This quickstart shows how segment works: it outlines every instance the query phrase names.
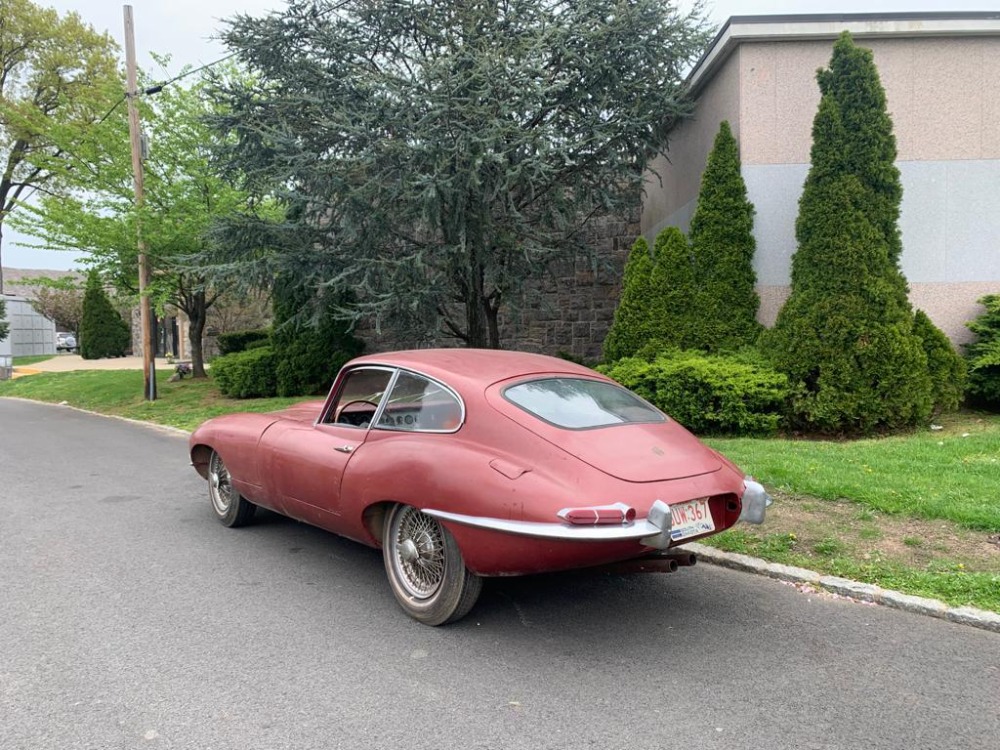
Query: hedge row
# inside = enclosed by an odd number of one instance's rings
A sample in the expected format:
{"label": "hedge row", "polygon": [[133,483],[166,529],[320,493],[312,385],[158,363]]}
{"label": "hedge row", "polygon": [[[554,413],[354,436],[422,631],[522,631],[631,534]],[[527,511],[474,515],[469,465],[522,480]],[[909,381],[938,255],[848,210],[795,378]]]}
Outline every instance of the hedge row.
{"label": "hedge row", "polygon": [[743,360],[736,356],[710,355],[689,351],[673,351],[661,354],[651,361],[635,358],[627,358],[598,369],[647,400],[697,434],[774,434],[783,426],[792,393],[787,377],[763,365]]}
{"label": "hedge row", "polygon": [[246,350],[222,356],[213,360],[211,370],[212,376],[222,394],[235,398],[254,398],[275,396],[277,391],[277,358],[270,346],[260,346]]}
{"label": "hedge row", "polygon": [[219,334],[217,338],[217,343],[220,355],[223,356],[248,350],[260,346],[266,346],[270,339],[270,331],[263,329],[237,331]]}

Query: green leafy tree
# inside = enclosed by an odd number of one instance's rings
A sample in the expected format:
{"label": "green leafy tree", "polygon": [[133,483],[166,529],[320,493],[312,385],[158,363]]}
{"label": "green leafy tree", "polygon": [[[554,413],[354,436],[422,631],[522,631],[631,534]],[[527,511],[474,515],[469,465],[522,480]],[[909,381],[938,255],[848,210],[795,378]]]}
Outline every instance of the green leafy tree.
{"label": "green leafy tree", "polygon": [[965,345],[969,371],[968,384],[968,393],[974,403],[994,409],[1000,409],[1000,294],[991,294],[977,300],[986,310],[973,321],[967,323],[968,328],[975,334],[976,338],[972,343]]}
{"label": "green leafy tree", "polygon": [[129,346],[130,338],[130,328],[114,308],[103,286],[100,276],[95,270],[88,274],[83,303],[83,314],[80,326],[80,354],[83,359],[94,359],[124,356]]}
{"label": "green leafy tree", "polygon": [[326,393],[340,369],[348,360],[360,354],[364,347],[363,342],[350,334],[344,321],[338,314],[346,301],[337,296],[331,296],[324,300],[324,314],[317,319],[310,319],[303,314],[309,294],[302,288],[279,279],[275,286],[273,300],[275,324],[272,340],[272,348],[277,365],[275,370],[277,395],[288,396]]}
{"label": "green leafy tree", "polygon": [[[817,74],[822,95],[814,123],[811,166],[800,202],[796,231],[798,249],[792,261],[792,291],[772,330],[766,333],[762,342],[779,369],[804,388],[793,404],[795,422],[810,430],[833,433],[867,433],[919,423],[928,417],[932,408],[931,381],[922,342],[914,332],[913,313],[908,300],[906,283],[898,266],[898,201],[879,200],[866,180],[876,172],[896,175],[894,141],[888,116],[876,113],[885,108],[885,99],[870,51],[857,48],[846,33],[835,44],[830,69]],[[860,152],[881,158],[879,166],[857,166]],[[893,146],[877,151],[857,147],[873,140]],[[873,138],[874,123],[878,125],[880,138]],[[844,87],[842,78],[853,82],[854,88]]]}
{"label": "green leafy tree", "polygon": [[756,276],[752,266],[755,247],[753,233],[754,207],[747,197],[747,190],[742,175],[737,143],[727,121],[722,121],[703,175],[696,210],[691,222],[690,239],[698,291],[691,322],[690,347],[709,351],[732,350],[755,343],[761,331],[756,318],[760,300],[755,290]]}
{"label": "green leafy tree", "polygon": [[7,322],[5,318],[6,314],[6,302],[0,297],[0,342],[5,341],[9,333],[9,322]]}
{"label": "green leafy tree", "polygon": [[618,304],[615,310],[612,324],[603,344],[603,357],[606,362],[612,362],[634,355],[654,337],[655,333],[649,307],[652,296],[651,278],[653,261],[648,244],[644,237],[639,237],[632,246],[623,273],[622,288]]}
{"label": "green leafy tree", "polygon": [[962,402],[967,378],[967,370],[965,362],[956,350],[949,339],[930,319],[923,310],[916,310],[914,318],[914,331],[920,340],[927,358],[928,370],[932,384],[932,401],[935,414],[956,411]]}
{"label": "green leafy tree", "polygon": [[147,253],[147,265],[151,272],[147,292],[161,315],[173,307],[182,311],[190,321],[189,336],[193,376],[204,377],[203,337],[209,312],[229,286],[224,272],[210,278],[192,258],[207,251],[213,242],[211,228],[221,217],[247,209],[247,195],[228,184],[212,164],[210,148],[214,135],[204,123],[204,117],[216,110],[204,94],[205,84],[199,81],[187,86],[175,82],[142,103],[142,114],[151,149],[144,163],[145,203],[140,213],[135,206],[127,119],[120,109],[99,126],[81,130],[74,123],[52,129],[51,137],[67,146],[60,179],[67,189],[43,197],[13,222],[21,231],[40,238],[40,247],[88,252],[85,263],[110,279],[123,294],[138,298],[138,221]]}
{"label": "green leafy tree", "polygon": [[709,39],[701,7],[682,14],[670,0],[513,0],[501,3],[448,0],[346,4],[332,0],[291,0],[286,11],[261,18],[235,17],[221,37],[251,74],[236,85],[219,85],[218,98],[232,114],[217,118],[218,128],[235,139],[223,153],[224,160],[255,194],[274,197],[290,209],[283,224],[245,220],[224,229],[231,242],[221,261],[242,264],[245,274],[264,281],[284,274],[305,289],[322,289],[333,284],[358,290],[356,313],[391,321],[397,332],[426,332],[438,327],[470,346],[500,347],[500,309],[557,260],[581,253],[581,233],[593,219],[633,208],[639,200],[644,173],[652,158],[665,149],[669,126],[691,110],[683,94],[683,75]]}
{"label": "green leafy tree", "polygon": [[[116,45],[107,34],[100,34],[84,23],[75,12],[60,17],[56,11],[36,5],[28,0],[3,0],[0,4],[0,250],[5,219],[35,190],[51,188],[62,171],[66,150],[50,137],[52,129],[68,124],[84,130],[101,117],[105,103],[102,93],[112,81],[117,81]],[[3,291],[2,261],[0,262],[0,295]]]}

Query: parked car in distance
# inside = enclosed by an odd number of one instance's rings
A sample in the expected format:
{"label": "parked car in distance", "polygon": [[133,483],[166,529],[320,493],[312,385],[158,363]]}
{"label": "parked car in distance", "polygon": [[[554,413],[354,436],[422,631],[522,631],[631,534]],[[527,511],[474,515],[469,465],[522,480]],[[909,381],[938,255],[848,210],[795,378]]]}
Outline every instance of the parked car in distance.
{"label": "parked car in distance", "polygon": [[56,348],[57,352],[62,351],[74,351],[77,347],[77,343],[74,334],[67,332],[56,332]]}
{"label": "parked car in distance", "polygon": [[403,610],[424,624],[439,625],[461,619],[474,605],[484,577],[517,575],[655,558],[672,566],[694,560],[676,546],[723,531],[740,520],[762,523],[770,499],[762,486],[658,409],[603,375],[565,360],[527,353],[465,349],[436,349],[377,354],[355,358],[340,371],[327,398],[267,414],[231,414],[206,421],[190,437],[191,464],[208,483],[212,509],[223,525],[234,527],[249,523],[258,505],[381,549],[390,587]]}

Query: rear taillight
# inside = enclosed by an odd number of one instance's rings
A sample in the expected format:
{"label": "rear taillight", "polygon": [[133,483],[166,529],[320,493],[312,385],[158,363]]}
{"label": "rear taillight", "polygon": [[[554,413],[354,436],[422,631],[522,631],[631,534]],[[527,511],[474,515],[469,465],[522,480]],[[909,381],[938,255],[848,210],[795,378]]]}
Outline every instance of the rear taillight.
{"label": "rear taillight", "polygon": [[558,512],[558,516],[566,522],[575,525],[601,525],[630,523],[635,519],[636,513],[635,509],[623,503],[616,503],[608,505],[573,508],[565,508]]}

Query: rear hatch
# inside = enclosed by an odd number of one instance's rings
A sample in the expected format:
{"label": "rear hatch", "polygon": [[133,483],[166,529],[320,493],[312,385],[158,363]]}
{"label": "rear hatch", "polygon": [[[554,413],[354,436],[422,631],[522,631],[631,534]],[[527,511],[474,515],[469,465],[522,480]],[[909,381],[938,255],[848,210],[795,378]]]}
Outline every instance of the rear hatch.
{"label": "rear hatch", "polygon": [[611,476],[630,482],[654,482],[686,478],[718,471],[723,466],[719,456],[669,417],[663,422],[617,424],[583,429],[567,429],[542,420],[504,398],[501,391],[508,383],[493,385],[487,392],[487,399],[495,409],[535,434],[591,466]]}

